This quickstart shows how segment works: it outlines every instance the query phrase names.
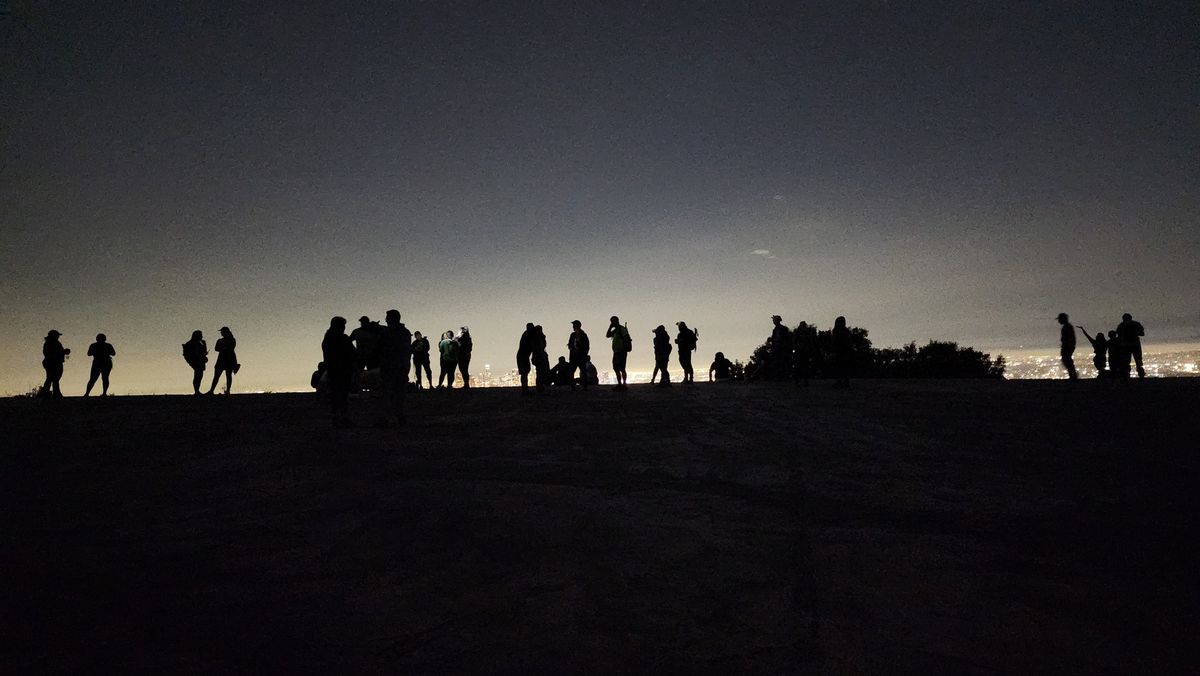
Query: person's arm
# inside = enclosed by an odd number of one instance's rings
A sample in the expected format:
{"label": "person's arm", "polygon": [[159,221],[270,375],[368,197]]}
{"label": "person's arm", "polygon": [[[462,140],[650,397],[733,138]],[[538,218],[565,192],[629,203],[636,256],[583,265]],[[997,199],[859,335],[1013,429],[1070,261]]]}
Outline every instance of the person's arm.
{"label": "person's arm", "polygon": [[715,368],[715,364],[711,366],[708,372],[708,381],[712,383]]}
{"label": "person's arm", "polygon": [[607,330],[605,336],[607,338],[611,338],[613,335],[616,328],[615,326],[611,325],[610,325]]}

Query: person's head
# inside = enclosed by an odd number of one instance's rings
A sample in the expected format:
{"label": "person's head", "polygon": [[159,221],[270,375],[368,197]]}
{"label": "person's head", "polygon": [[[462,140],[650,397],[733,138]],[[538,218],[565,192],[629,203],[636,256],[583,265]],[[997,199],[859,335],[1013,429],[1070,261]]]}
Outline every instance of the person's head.
{"label": "person's head", "polygon": [[364,315],[359,318],[360,326],[364,327],[371,323],[369,317]]}
{"label": "person's head", "polygon": [[46,338],[48,340],[57,340],[62,335],[59,331],[51,329],[53,330],[48,331]]}
{"label": "person's head", "polygon": [[847,324],[846,320],[844,316],[839,316],[835,319],[834,328],[837,329],[845,329]]}
{"label": "person's head", "polygon": [[191,335],[191,340],[198,341],[203,340],[203,334],[201,330],[194,330]]}
{"label": "person's head", "polygon": [[[222,327],[219,331],[220,335],[227,338],[232,338],[232,333],[229,327]],[[344,324],[344,319],[343,322]]]}
{"label": "person's head", "polygon": [[577,331],[581,330],[582,324],[583,323],[579,320],[574,320],[570,323],[572,324],[573,330]]}
{"label": "person's head", "polygon": [[531,331],[535,329],[535,325],[531,322],[530,322],[526,324],[526,329],[527,331]]}
{"label": "person's head", "polygon": [[663,325],[658,325],[653,331],[653,333],[665,333],[666,331],[665,326]]}
{"label": "person's head", "polygon": [[441,335],[441,339],[444,340],[452,338],[454,334],[452,330],[447,330]]}
{"label": "person's head", "polygon": [[463,326],[461,327],[460,328],[460,334],[463,335],[469,335],[469,329],[467,326]]}
{"label": "person's head", "polygon": [[320,361],[317,366],[317,370],[321,371],[326,369],[326,365],[324,361]]}
{"label": "person's head", "polygon": [[105,343],[107,339],[106,340],[106,335],[103,333],[98,333],[96,336],[96,342],[101,343]]}
{"label": "person's head", "polygon": [[802,321],[798,324],[797,329],[800,330],[805,330],[809,327],[806,321]]}
{"label": "person's head", "polygon": [[[330,321],[330,329],[344,331],[347,324],[347,320],[340,316],[333,316]],[[226,331],[223,328],[222,331]]]}
{"label": "person's head", "polygon": [[400,323],[401,315],[399,311],[394,309],[391,309],[386,312],[385,317],[386,323],[390,325],[396,325]]}
{"label": "person's head", "polygon": [[1109,331],[1108,332],[1108,338],[1113,339],[1115,339],[1117,334],[1115,330],[1111,330]]}
{"label": "person's head", "polygon": [[725,358],[723,352],[717,352],[715,355],[715,360],[718,361],[723,361]]}
{"label": "person's head", "polygon": [[558,364],[562,364],[566,363],[566,359],[565,356],[560,355],[558,358]]}
{"label": "person's head", "polygon": [[1102,332],[1098,332],[1096,335],[1096,339],[1099,341],[1104,341],[1105,339],[1105,334]]}
{"label": "person's head", "polygon": [[1059,313],[1057,317],[1058,324],[1066,325],[1069,321],[1069,317],[1067,313]]}
{"label": "person's head", "polygon": [[778,325],[782,322],[782,317],[779,315],[774,315],[771,317],[773,324]]}
{"label": "person's head", "polygon": [[610,317],[610,325],[615,326],[619,325],[619,317],[615,315]]}
{"label": "person's head", "polygon": [[1129,313],[1124,313],[1122,316],[1122,320],[1125,321],[1132,321],[1132,315]]}

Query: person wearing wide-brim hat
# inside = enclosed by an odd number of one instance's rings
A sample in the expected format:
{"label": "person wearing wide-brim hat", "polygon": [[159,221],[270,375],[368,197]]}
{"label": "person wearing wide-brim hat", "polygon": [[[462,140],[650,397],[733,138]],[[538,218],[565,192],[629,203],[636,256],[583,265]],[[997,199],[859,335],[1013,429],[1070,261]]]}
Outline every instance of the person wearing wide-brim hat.
{"label": "person wearing wide-brim hat", "polygon": [[64,348],[59,339],[63,334],[56,330],[50,330],[44,340],[42,365],[46,373],[46,379],[40,392],[40,396],[47,398],[62,399],[60,381],[63,374],[64,363],[71,350]]}
{"label": "person wearing wide-brim hat", "polygon": [[226,382],[225,395],[231,394],[232,377],[240,368],[236,355],[236,340],[231,331],[228,327],[222,327],[219,331],[221,337],[215,342],[214,351],[218,354],[214,370],[214,375],[208,394],[213,395],[220,377],[224,372]]}

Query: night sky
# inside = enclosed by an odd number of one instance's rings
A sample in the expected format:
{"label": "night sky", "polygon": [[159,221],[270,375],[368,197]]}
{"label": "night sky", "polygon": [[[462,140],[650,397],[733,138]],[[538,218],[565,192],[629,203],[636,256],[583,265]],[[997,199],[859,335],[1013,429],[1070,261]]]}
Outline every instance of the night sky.
{"label": "night sky", "polygon": [[114,392],[187,392],[191,376],[178,347],[199,327],[212,345],[223,324],[234,329],[243,366],[234,389],[305,389],[330,315],[379,317],[395,306],[410,329],[432,334],[467,324],[476,338],[475,369],[508,370],[526,320],[545,325],[553,361],[564,350],[571,319],[582,319],[602,369],[611,354],[602,336],[610,314],[627,319],[636,341],[629,368],[649,370],[651,329],[683,319],[702,330],[697,361],[703,374],[715,350],[743,359],[770,331],[770,313],[827,327],[841,313],[881,345],[946,338],[988,349],[1056,345],[1059,310],[1092,329],[1111,328],[1127,310],[1146,325],[1148,342],[1200,340],[1200,161],[1200,3],[704,2],[89,3],[0,0],[0,270],[0,392],[26,391],[42,379],[40,346],[47,329],[58,328],[75,354],[63,378],[66,394],[81,394],[87,375],[85,349],[99,330],[117,347]]}

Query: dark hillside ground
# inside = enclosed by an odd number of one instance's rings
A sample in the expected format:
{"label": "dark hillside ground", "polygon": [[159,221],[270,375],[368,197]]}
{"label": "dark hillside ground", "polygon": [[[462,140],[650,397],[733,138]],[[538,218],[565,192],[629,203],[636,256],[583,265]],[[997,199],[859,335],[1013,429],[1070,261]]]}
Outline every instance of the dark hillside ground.
{"label": "dark hillside ground", "polygon": [[852,388],[723,385],[578,392],[524,400],[508,389],[410,396],[410,425],[404,430],[372,428],[367,404],[357,404],[358,428],[336,431],[310,395],[248,395],[216,400],[175,397],[0,401],[2,503],[1,661],[9,674],[54,671],[590,672],[673,671],[1012,673],[1161,673],[1195,666],[1200,633],[1198,420],[1200,379],[1133,382],[863,382]]}

